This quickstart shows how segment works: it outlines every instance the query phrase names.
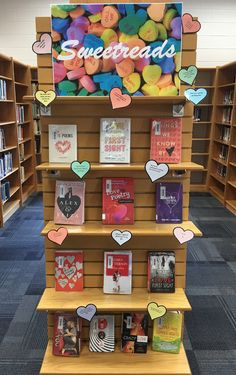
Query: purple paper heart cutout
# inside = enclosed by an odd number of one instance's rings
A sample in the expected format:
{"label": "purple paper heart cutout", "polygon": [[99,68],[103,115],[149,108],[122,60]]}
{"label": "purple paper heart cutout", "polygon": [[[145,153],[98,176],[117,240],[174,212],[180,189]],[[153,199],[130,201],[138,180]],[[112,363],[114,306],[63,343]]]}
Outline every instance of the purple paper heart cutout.
{"label": "purple paper heart cutout", "polygon": [[94,304],[89,304],[86,306],[79,306],[76,310],[76,312],[78,316],[79,317],[89,321],[91,321],[95,314],[96,314],[97,308]]}

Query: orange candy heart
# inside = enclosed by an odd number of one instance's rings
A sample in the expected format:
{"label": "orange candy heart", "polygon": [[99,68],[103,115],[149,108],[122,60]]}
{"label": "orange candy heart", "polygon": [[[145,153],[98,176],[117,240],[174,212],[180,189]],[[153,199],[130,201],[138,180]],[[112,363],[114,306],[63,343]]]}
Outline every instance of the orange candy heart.
{"label": "orange candy heart", "polygon": [[115,69],[115,65],[114,61],[110,58],[106,59],[103,58],[102,63],[102,67],[101,71],[104,72],[108,72]]}
{"label": "orange candy heart", "polygon": [[98,73],[101,69],[102,65],[102,61],[100,59],[96,59],[92,57],[91,57],[84,59],[84,66],[86,71],[88,75],[92,75]]}
{"label": "orange candy heart", "polygon": [[133,61],[129,58],[123,59],[120,63],[116,64],[116,68],[117,72],[120,77],[125,77],[129,75],[134,72],[134,65]]}
{"label": "orange candy heart", "polygon": [[[139,51],[145,47],[146,46],[144,41],[138,38],[134,38],[127,40],[126,43],[128,46],[130,51],[136,47],[138,47],[138,50],[136,51]],[[137,60],[141,57],[138,56],[136,57],[131,56],[133,60]],[[134,56],[135,56],[139,53],[135,51],[134,54]]]}
{"label": "orange candy heart", "polygon": [[163,88],[168,86],[172,84],[173,84],[172,79],[172,75],[170,74],[165,74],[161,76],[161,77],[156,84],[159,88]]}
{"label": "orange candy heart", "polygon": [[89,34],[93,34],[99,37],[101,37],[101,36],[103,33],[105,29],[105,28],[102,24],[98,22],[99,23],[90,24],[88,28],[88,32]]}
{"label": "orange candy heart", "polygon": [[152,4],[147,8],[147,12],[150,18],[155,21],[158,22],[162,21],[163,18],[165,13],[166,5],[164,4]]}
{"label": "orange candy heart", "polygon": [[81,7],[77,7],[76,9],[70,12],[69,13],[70,16],[73,20],[81,16],[85,13],[85,9]]}
{"label": "orange candy heart", "polygon": [[61,36],[60,33],[56,32],[57,31],[52,30],[51,35],[53,42],[57,42],[61,40]]}
{"label": "orange candy heart", "polygon": [[[74,59],[68,60],[64,60],[64,64],[65,68],[67,68],[69,70],[74,70],[80,68],[83,64],[83,59],[82,59],[78,57],[77,58],[77,50],[73,49],[70,49],[75,52],[76,57]],[[66,55],[70,54],[66,52],[62,54]]]}
{"label": "orange candy heart", "polygon": [[106,28],[113,28],[117,25],[120,18],[120,16],[119,12],[115,7],[108,5],[109,6],[105,6],[102,11],[102,15],[101,24]]}

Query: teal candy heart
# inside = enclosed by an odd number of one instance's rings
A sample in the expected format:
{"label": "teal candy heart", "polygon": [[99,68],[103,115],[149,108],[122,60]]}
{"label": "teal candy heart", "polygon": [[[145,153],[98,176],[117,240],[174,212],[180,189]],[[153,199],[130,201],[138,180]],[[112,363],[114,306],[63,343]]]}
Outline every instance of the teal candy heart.
{"label": "teal candy heart", "polygon": [[196,66],[192,65],[186,69],[182,68],[178,73],[180,80],[190,85],[192,85],[197,76],[198,72],[198,70]]}
{"label": "teal candy heart", "polygon": [[91,167],[90,162],[86,161],[82,161],[81,163],[78,161],[73,161],[71,164],[71,169],[76,175],[82,179],[89,171]]}
{"label": "teal candy heart", "polygon": [[207,95],[207,90],[203,88],[200,88],[196,90],[192,89],[189,89],[185,90],[184,94],[187,99],[191,102],[196,105],[200,103]]}

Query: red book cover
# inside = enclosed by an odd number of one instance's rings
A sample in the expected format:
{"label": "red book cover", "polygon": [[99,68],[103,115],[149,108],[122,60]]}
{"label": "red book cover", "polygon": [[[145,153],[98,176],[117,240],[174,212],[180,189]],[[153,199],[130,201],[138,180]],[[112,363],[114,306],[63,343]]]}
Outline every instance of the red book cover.
{"label": "red book cover", "polygon": [[54,222],[57,224],[80,225],[84,224],[84,211],[85,189],[85,181],[56,181],[55,201],[54,216]]}
{"label": "red book cover", "polygon": [[132,178],[103,178],[103,184],[102,188],[103,192],[103,199],[102,222],[104,224],[113,224],[117,225],[122,224],[134,224],[134,182]]}
{"label": "red book cover", "polygon": [[73,291],[83,291],[83,251],[55,251],[55,287],[56,291],[64,291],[68,292]]}
{"label": "red book cover", "polygon": [[182,135],[182,122],[181,118],[156,118],[152,120],[151,129],[151,143],[150,158],[160,163],[181,163]]}
{"label": "red book cover", "polygon": [[55,313],[54,318],[54,325],[53,348],[53,354],[61,356],[77,356],[80,354],[81,346],[81,334],[82,328],[81,319],[74,315],[70,313]]}
{"label": "red book cover", "polygon": [[104,293],[113,294],[131,294],[132,272],[132,252],[130,251],[126,252],[104,252],[104,280],[103,289]]}

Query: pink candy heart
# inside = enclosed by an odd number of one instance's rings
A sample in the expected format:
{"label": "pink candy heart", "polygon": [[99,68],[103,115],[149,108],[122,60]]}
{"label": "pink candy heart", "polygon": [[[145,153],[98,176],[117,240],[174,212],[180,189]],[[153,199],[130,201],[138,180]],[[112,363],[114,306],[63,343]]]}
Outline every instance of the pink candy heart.
{"label": "pink candy heart", "polygon": [[44,33],[40,35],[39,41],[34,42],[32,46],[32,51],[39,55],[44,54],[50,54],[52,51],[52,40],[51,35],[47,33]]}

